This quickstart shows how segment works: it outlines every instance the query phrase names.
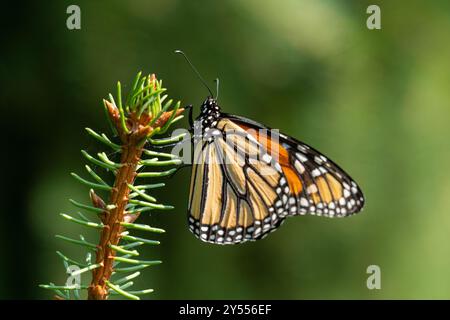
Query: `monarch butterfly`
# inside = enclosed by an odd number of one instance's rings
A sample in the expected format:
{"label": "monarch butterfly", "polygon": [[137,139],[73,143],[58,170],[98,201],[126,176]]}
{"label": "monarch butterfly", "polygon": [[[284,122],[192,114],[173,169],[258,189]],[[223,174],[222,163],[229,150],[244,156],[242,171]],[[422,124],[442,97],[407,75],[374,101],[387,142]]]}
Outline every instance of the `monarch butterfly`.
{"label": "monarch butterfly", "polygon": [[[191,108],[190,121],[194,134],[192,141],[193,157],[188,210],[189,229],[202,241],[218,244],[234,244],[261,239],[277,229],[287,217],[307,214],[330,217],[345,217],[361,211],[364,205],[364,198],[361,190],[354,180],[337,165],[322,154],[306,144],[286,135],[277,132],[264,125],[244,117],[223,113],[212,94],[201,104],[201,113],[193,123]],[[185,55],[186,59],[205,85],[203,80]],[[275,150],[276,157],[272,156]]]}

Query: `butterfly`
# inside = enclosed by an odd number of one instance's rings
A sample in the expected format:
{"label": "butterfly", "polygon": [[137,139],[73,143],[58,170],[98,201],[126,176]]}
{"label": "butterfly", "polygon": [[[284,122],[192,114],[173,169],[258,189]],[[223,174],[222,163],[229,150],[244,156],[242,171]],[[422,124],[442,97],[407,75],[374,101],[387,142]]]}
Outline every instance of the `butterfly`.
{"label": "butterfly", "polygon": [[[208,97],[201,106],[201,115],[194,121],[193,155],[188,212],[189,229],[202,241],[218,244],[235,244],[251,240],[262,239],[269,233],[277,229],[287,217],[308,214],[329,217],[345,217],[361,211],[364,205],[364,198],[361,190],[354,180],[337,165],[321,153],[306,144],[247,118],[223,113],[214,98]],[[273,156],[273,150],[277,150],[277,157]]]}
{"label": "butterfly", "polygon": [[[192,136],[192,166],[188,212],[188,223],[190,231],[198,238],[203,241],[216,244],[236,244],[261,239],[277,229],[287,217],[307,214],[328,217],[346,217],[361,211],[365,202],[363,194],[359,186],[346,172],[320,152],[304,143],[255,121],[243,117],[222,112],[215,98],[211,95],[202,103],[200,115],[193,121],[190,107],[190,121]],[[203,79],[185,56],[188,62],[211,93]]]}

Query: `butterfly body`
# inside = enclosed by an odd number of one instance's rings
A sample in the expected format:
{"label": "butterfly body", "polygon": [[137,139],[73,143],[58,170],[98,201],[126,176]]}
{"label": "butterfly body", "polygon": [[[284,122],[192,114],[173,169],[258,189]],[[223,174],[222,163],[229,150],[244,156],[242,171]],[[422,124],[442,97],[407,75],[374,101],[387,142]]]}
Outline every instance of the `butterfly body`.
{"label": "butterfly body", "polygon": [[330,217],[344,217],[360,211],[365,203],[360,187],[340,167],[316,150],[297,140],[249,119],[238,116],[222,113],[215,99],[208,97],[201,106],[201,112],[193,124],[193,160],[188,212],[188,222],[190,230],[202,241],[218,244],[233,244],[260,239],[278,228],[286,217],[309,214]]}

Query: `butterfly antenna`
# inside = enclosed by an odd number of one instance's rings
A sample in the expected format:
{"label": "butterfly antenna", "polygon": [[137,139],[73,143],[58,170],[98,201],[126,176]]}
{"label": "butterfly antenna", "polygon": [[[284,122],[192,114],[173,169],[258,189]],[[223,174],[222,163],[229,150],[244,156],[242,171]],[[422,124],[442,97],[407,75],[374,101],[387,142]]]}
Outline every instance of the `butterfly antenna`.
{"label": "butterfly antenna", "polygon": [[215,100],[218,100],[219,92],[219,85],[220,83],[219,78],[217,78],[214,80],[216,83],[216,95]]}
{"label": "butterfly antenna", "polygon": [[196,74],[200,80],[207,89],[212,97],[213,97],[213,94],[211,90],[208,85],[207,85],[205,81],[198,71],[191,62],[187,56],[183,51],[179,50],[175,50],[175,53],[180,54],[184,57],[192,69]]}

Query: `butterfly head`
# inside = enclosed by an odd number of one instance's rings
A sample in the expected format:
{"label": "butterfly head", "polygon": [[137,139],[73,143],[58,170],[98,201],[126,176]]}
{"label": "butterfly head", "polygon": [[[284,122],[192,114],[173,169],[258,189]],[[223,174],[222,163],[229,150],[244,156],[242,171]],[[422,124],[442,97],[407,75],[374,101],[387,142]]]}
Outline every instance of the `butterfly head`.
{"label": "butterfly head", "polygon": [[209,97],[202,103],[201,108],[201,112],[197,120],[200,121],[203,128],[207,128],[214,127],[217,121],[220,116],[220,108],[217,103],[217,102],[214,98],[210,97]]}
{"label": "butterfly head", "polygon": [[217,103],[217,101],[215,98],[208,96],[201,106],[201,110],[202,114],[211,114],[215,112],[220,112],[220,108]]}

